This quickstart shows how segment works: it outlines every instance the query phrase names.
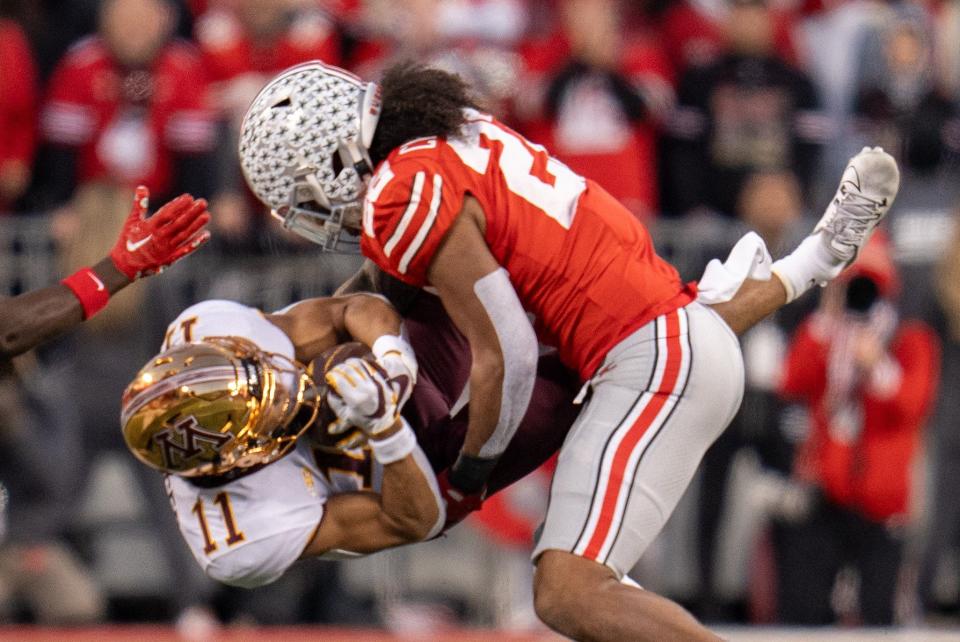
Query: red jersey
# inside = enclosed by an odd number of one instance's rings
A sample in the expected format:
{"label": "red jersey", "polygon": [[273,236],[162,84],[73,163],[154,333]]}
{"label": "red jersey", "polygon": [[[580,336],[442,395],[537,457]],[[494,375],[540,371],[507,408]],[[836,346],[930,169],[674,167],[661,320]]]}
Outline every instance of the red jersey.
{"label": "red jersey", "polygon": [[820,325],[816,316],[801,326],[792,342],[786,363],[781,392],[786,398],[805,401],[811,411],[812,424],[810,434],[798,453],[797,474],[821,487],[833,501],[855,509],[878,521],[907,513],[911,496],[914,459],[921,444],[923,425],[935,398],[939,371],[939,344],[932,330],[920,322],[903,323],[896,332],[889,348],[889,355],[901,372],[896,385],[882,392],[868,381],[857,394],[863,427],[855,438],[845,437],[832,429],[829,409],[828,388],[830,336]]}
{"label": "red jersey", "polygon": [[[524,68],[522,81],[524,85],[540,89],[528,93],[541,94],[541,105],[514,104],[520,131],[545,143],[555,156],[576,172],[599,183],[637,216],[652,217],[658,211],[659,201],[657,180],[656,123],[664,117],[674,101],[674,72],[654,30],[644,29],[629,33],[615,72],[627,80],[643,94],[647,112],[642,119],[632,119],[625,113],[605,71],[590,69],[563,83],[554,105],[547,105],[547,94],[557,91],[556,78],[573,60],[569,40],[561,33],[528,41],[519,49]],[[520,96],[518,100],[531,102],[528,96]]]}
{"label": "red jersey", "polygon": [[242,75],[252,73],[273,75],[291,66],[311,60],[318,59],[331,64],[340,64],[340,42],[333,23],[318,11],[305,11],[297,15],[297,19],[287,31],[273,39],[260,42],[246,31],[241,22],[232,12],[222,9],[213,9],[198,20],[196,28],[196,38],[202,53],[204,69],[212,82],[228,81]]}
{"label": "red jersey", "polygon": [[[0,20],[0,170],[8,163],[28,167],[32,165],[36,144],[36,72],[26,37],[17,24],[6,20]],[[5,211],[9,205],[0,196],[0,212]]]}
{"label": "red jersey", "polygon": [[158,196],[172,189],[174,155],[204,153],[212,150],[216,144],[214,115],[203,102],[206,85],[204,72],[195,49],[186,43],[174,42],[165,45],[147,70],[125,72],[115,60],[101,37],[90,37],[76,44],[59,64],[50,81],[47,100],[41,119],[41,130],[46,140],[52,144],[76,148],[78,152],[78,180],[82,183],[106,178],[130,184],[144,183]]}
{"label": "red jersey", "polygon": [[634,216],[597,184],[578,175],[549,155],[543,147],[533,144],[489,116],[470,110],[461,137],[447,139],[431,138],[415,140],[394,150],[376,170],[369,186],[364,209],[362,243],[363,253],[393,276],[418,287],[427,286],[427,270],[439,245],[461,209],[467,192],[478,200],[486,216],[486,242],[493,256],[509,273],[511,282],[526,310],[535,316],[535,327],[541,342],[556,347],[564,364],[586,379],[593,374],[609,350],[629,334],[660,315],[683,306],[695,299],[695,286],[682,284],[675,269],[656,255],[648,231]]}

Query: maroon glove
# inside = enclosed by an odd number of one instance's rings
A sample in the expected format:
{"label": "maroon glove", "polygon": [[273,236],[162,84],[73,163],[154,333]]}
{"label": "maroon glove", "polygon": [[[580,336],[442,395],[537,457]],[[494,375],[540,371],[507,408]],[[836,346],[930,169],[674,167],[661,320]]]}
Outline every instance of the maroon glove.
{"label": "maroon glove", "polygon": [[482,489],[479,493],[468,494],[451,485],[449,478],[449,468],[437,475],[439,489],[446,506],[446,519],[443,530],[445,531],[464,520],[470,513],[481,509],[484,497]]}
{"label": "maroon glove", "polygon": [[116,267],[131,280],[158,273],[178,260],[193,252],[210,239],[210,233],[204,227],[210,220],[205,199],[194,200],[192,196],[184,194],[163,205],[153,216],[146,218],[149,195],[148,189],[142,185],[136,188],[133,206],[110,256]]}

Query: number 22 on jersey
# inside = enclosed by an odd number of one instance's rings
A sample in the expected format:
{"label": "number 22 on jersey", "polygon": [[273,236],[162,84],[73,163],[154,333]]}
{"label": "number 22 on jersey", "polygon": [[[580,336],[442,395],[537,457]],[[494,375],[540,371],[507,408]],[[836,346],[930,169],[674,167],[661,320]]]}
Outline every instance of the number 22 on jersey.
{"label": "number 22 on jersey", "polygon": [[[219,507],[227,534],[225,542],[228,547],[236,544],[245,540],[245,534],[238,528],[228,492],[222,491],[215,496],[213,502]],[[208,555],[217,550],[218,544],[211,534],[204,510],[204,502],[201,496],[193,506],[192,512],[197,516],[204,541],[204,553]]]}

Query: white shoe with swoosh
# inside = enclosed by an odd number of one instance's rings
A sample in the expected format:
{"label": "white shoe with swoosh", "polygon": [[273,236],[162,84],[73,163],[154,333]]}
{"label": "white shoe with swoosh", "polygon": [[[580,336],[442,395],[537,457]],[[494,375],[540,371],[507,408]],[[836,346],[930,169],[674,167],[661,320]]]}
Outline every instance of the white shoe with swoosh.
{"label": "white shoe with swoosh", "polygon": [[835,195],[814,230],[814,235],[819,233],[829,253],[846,266],[853,262],[875,228],[888,212],[898,192],[900,180],[899,170],[893,157],[879,147],[865,147],[848,162]]}

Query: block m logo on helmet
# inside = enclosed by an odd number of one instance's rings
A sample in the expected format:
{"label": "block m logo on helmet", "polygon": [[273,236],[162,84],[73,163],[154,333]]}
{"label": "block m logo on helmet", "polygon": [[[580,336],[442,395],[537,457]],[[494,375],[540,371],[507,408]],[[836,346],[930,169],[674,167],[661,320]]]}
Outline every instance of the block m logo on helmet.
{"label": "block m logo on helmet", "polygon": [[159,449],[163,458],[164,467],[169,470],[178,470],[184,468],[186,464],[202,455],[199,459],[203,461],[210,461],[218,455],[221,447],[232,438],[232,434],[224,434],[204,430],[193,416],[186,416],[177,421],[172,427],[154,434],[153,441]]}

